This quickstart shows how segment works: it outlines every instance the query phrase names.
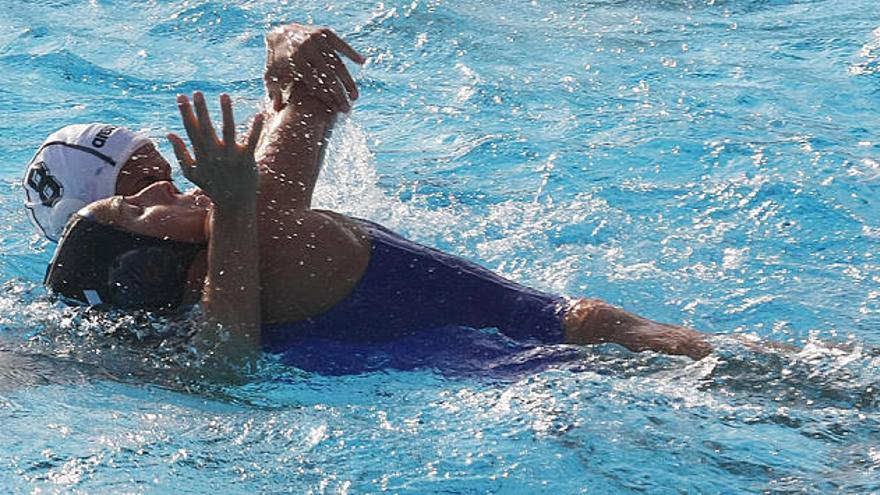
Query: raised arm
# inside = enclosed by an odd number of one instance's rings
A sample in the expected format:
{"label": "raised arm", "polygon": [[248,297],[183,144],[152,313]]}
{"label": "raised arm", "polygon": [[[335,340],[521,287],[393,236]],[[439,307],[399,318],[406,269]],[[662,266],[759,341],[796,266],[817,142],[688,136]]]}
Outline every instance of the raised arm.
{"label": "raised arm", "polygon": [[211,121],[203,94],[196,92],[193,97],[195,112],[185,96],[178,96],[178,105],[186,132],[192,145],[195,157],[191,156],[183,140],[173,133],[168,136],[184,174],[191,181],[197,185],[212,199],[214,207],[208,218],[208,271],[203,294],[203,306],[208,321],[200,334],[202,343],[217,353],[234,361],[248,360],[257,354],[260,348],[261,307],[260,300],[259,251],[256,219],[258,174],[254,153],[263,125],[263,116],[256,117],[245,144],[237,144],[235,136],[235,126],[230,98],[225,94],[220,97],[223,119],[222,140],[218,139]]}
{"label": "raised arm", "polygon": [[270,104],[266,111],[266,132],[257,154],[257,161],[261,169],[260,198],[260,212],[280,223],[292,211],[310,208],[313,190],[319,173],[326,140],[338,114],[350,110],[352,101],[358,97],[357,87],[341,59],[340,55],[362,64],[365,59],[329,29],[290,24],[275,29],[266,36],[267,52],[267,64],[264,79]]}

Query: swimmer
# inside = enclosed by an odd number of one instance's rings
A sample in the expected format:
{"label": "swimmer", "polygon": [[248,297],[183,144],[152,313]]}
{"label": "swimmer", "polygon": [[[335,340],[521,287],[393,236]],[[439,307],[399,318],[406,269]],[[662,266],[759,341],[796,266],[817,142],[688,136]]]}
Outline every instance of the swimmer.
{"label": "swimmer", "polygon": [[650,350],[700,359],[712,351],[703,334],[687,328],[653,322],[596,299],[569,299],[523,287],[464,259],[412,242],[374,223],[311,207],[311,197],[321,164],[323,144],[337,114],[348,110],[359,93],[340,56],[362,63],[364,58],[329,30],[289,24],[267,35],[267,90],[272,104],[256,117],[243,143],[237,143],[231,99],[221,95],[221,136],[217,136],[203,95],[178,96],[178,106],[192,152],[178,135],[168,135],[184,175],[206,193],[204,197],[182,194],[168,181],[155,182],[134,195],[101,199],[78,211],[68,223],[47,273],[46,283],[52,291],[85,304],[103,304],[125,308],[172,309],[201,301],[206,320],[197,337],[201,344],[234,361],[249,361],[261,350],[282,351],[306,335],[365,341],[386,340],[440,326],[492,327],[513,338],[551,344],[566,343],[581,344],[616,343],[634,351]]}

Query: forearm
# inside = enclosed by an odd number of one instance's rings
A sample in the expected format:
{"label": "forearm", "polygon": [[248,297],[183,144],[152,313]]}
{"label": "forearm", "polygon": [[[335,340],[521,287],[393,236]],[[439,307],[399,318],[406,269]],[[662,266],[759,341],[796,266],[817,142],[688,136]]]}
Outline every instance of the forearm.
{"label": "forearm", "polygon": [[[258,162],[261,166],[260,205],[261,215],[268,214],[278,219],[294,210],[310,208],[312,195],[318,176],[327,138],[338,114],[350,111],[352,103],[359,95],[356,84],[341,57],[345,57],[358,64],[363,64],[366,59],[329,29],[297,24],[288,24],[272,29],[266,36],[267,58],[264,79],[268,105],[265,112],[268,125],[262,141]],[[282,215],[271,215],[272,210],[280,211]]]}
{"label": "forearm", "polygon": [[335,120],[337,113],[331,111],[321,102],[313,98],[306,97],[292,101],[280,111],[267,110],[267,125],[257,157],[260,173],[260,211],[308,209],[310,206],[313,192],[319,173],[326,143]]}
{"label": "forearm", "polygon": [[216,349],[222,347],[220,354],[235,358],[247,358],[257,353],[260,347],[261,308],[260,302],[259,251],[256,217],[256,200],[250,200],[243,205],[233,208],[216,207],[210,220],[210,238],[208,250],[208,273],[203,296],[203,305],[209,323],[205,329],[204,340]]}

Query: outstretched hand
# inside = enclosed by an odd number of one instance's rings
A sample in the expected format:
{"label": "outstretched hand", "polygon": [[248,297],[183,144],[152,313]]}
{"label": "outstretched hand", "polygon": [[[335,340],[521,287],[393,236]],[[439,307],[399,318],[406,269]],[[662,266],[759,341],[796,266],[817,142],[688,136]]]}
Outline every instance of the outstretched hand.
{"label": "outstretched hand", "polygon": [[179,164],[185,177],[198,186],[213,200],[216,206],[236,206],[255,198],[258,184],[258,172],[254,158],[254,154],[263,126],[263,115],[257,114],[244,144],[237,144],[235,133],[235,125],[230,97],[224,93],[220,98],[223,122],[222,132],[223,140],[218,139],[209,115],[204,96],[199,92],[194,92],[193,97],[195,112],[186,96],[179,94],[177,101],[183,124],[193,149],[195,157],[191,155],[184,141],[178,136],[172,133],[167,136],[172,145]]}
{"label": "outstretched hand", "polygon": [[308,96],[317,98],[333,112],[348,112],[351,108],[351,101],[358,99],[358,91],[355,83],[339,55],[344,56],[359,64],[363,64],[366,59],[329,29],[295,24],[289,24],[275,29],[266,36],[267,54],[267,64],[264,78],[268,95],[276,112],[281,110],[287,103],[285,94],[301,97]]}

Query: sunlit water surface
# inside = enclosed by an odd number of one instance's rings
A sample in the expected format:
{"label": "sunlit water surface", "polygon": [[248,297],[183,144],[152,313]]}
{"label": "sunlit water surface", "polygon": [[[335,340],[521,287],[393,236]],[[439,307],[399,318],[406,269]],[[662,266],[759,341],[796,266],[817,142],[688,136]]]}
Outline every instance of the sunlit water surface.
{"label": "sunlit water surface", "polygon": [[[880,492],[880,76],[880,15],[875,0],[700,0],[315,2],[261,1],[3,0],[0,10],[0,280],[0,488],[3,492],[154,493],[356,492],[467,493]],[[694,326],[716,335],[717,352],[701,362],[649,354],[634,355],[617,348],[534,347],[507,340],[495,333],[448,329],[374,347],[315,342],[267,359],[245,385],[208,384],[193,374],[193,354],[177,323],[141,317],[109,318],[66,309],[48,298],[39,284],[52,247],[34,236],[21,209],[21,169],[47,133],[70,122],[109,121],[160,135],[180,130],[173,97],[180,92],[232,93],[241,116],[260,105],[263,33],[278,22],[295,20],[330,25],[370,59],[356,75],[364,97],[337,130],[316,198],[320,205],[380,221],[417,240],[466,256],[525,284],[568,295],[596,296],[652,318]],[[756,351],[732,335],[796,344],[802,351]]]}

